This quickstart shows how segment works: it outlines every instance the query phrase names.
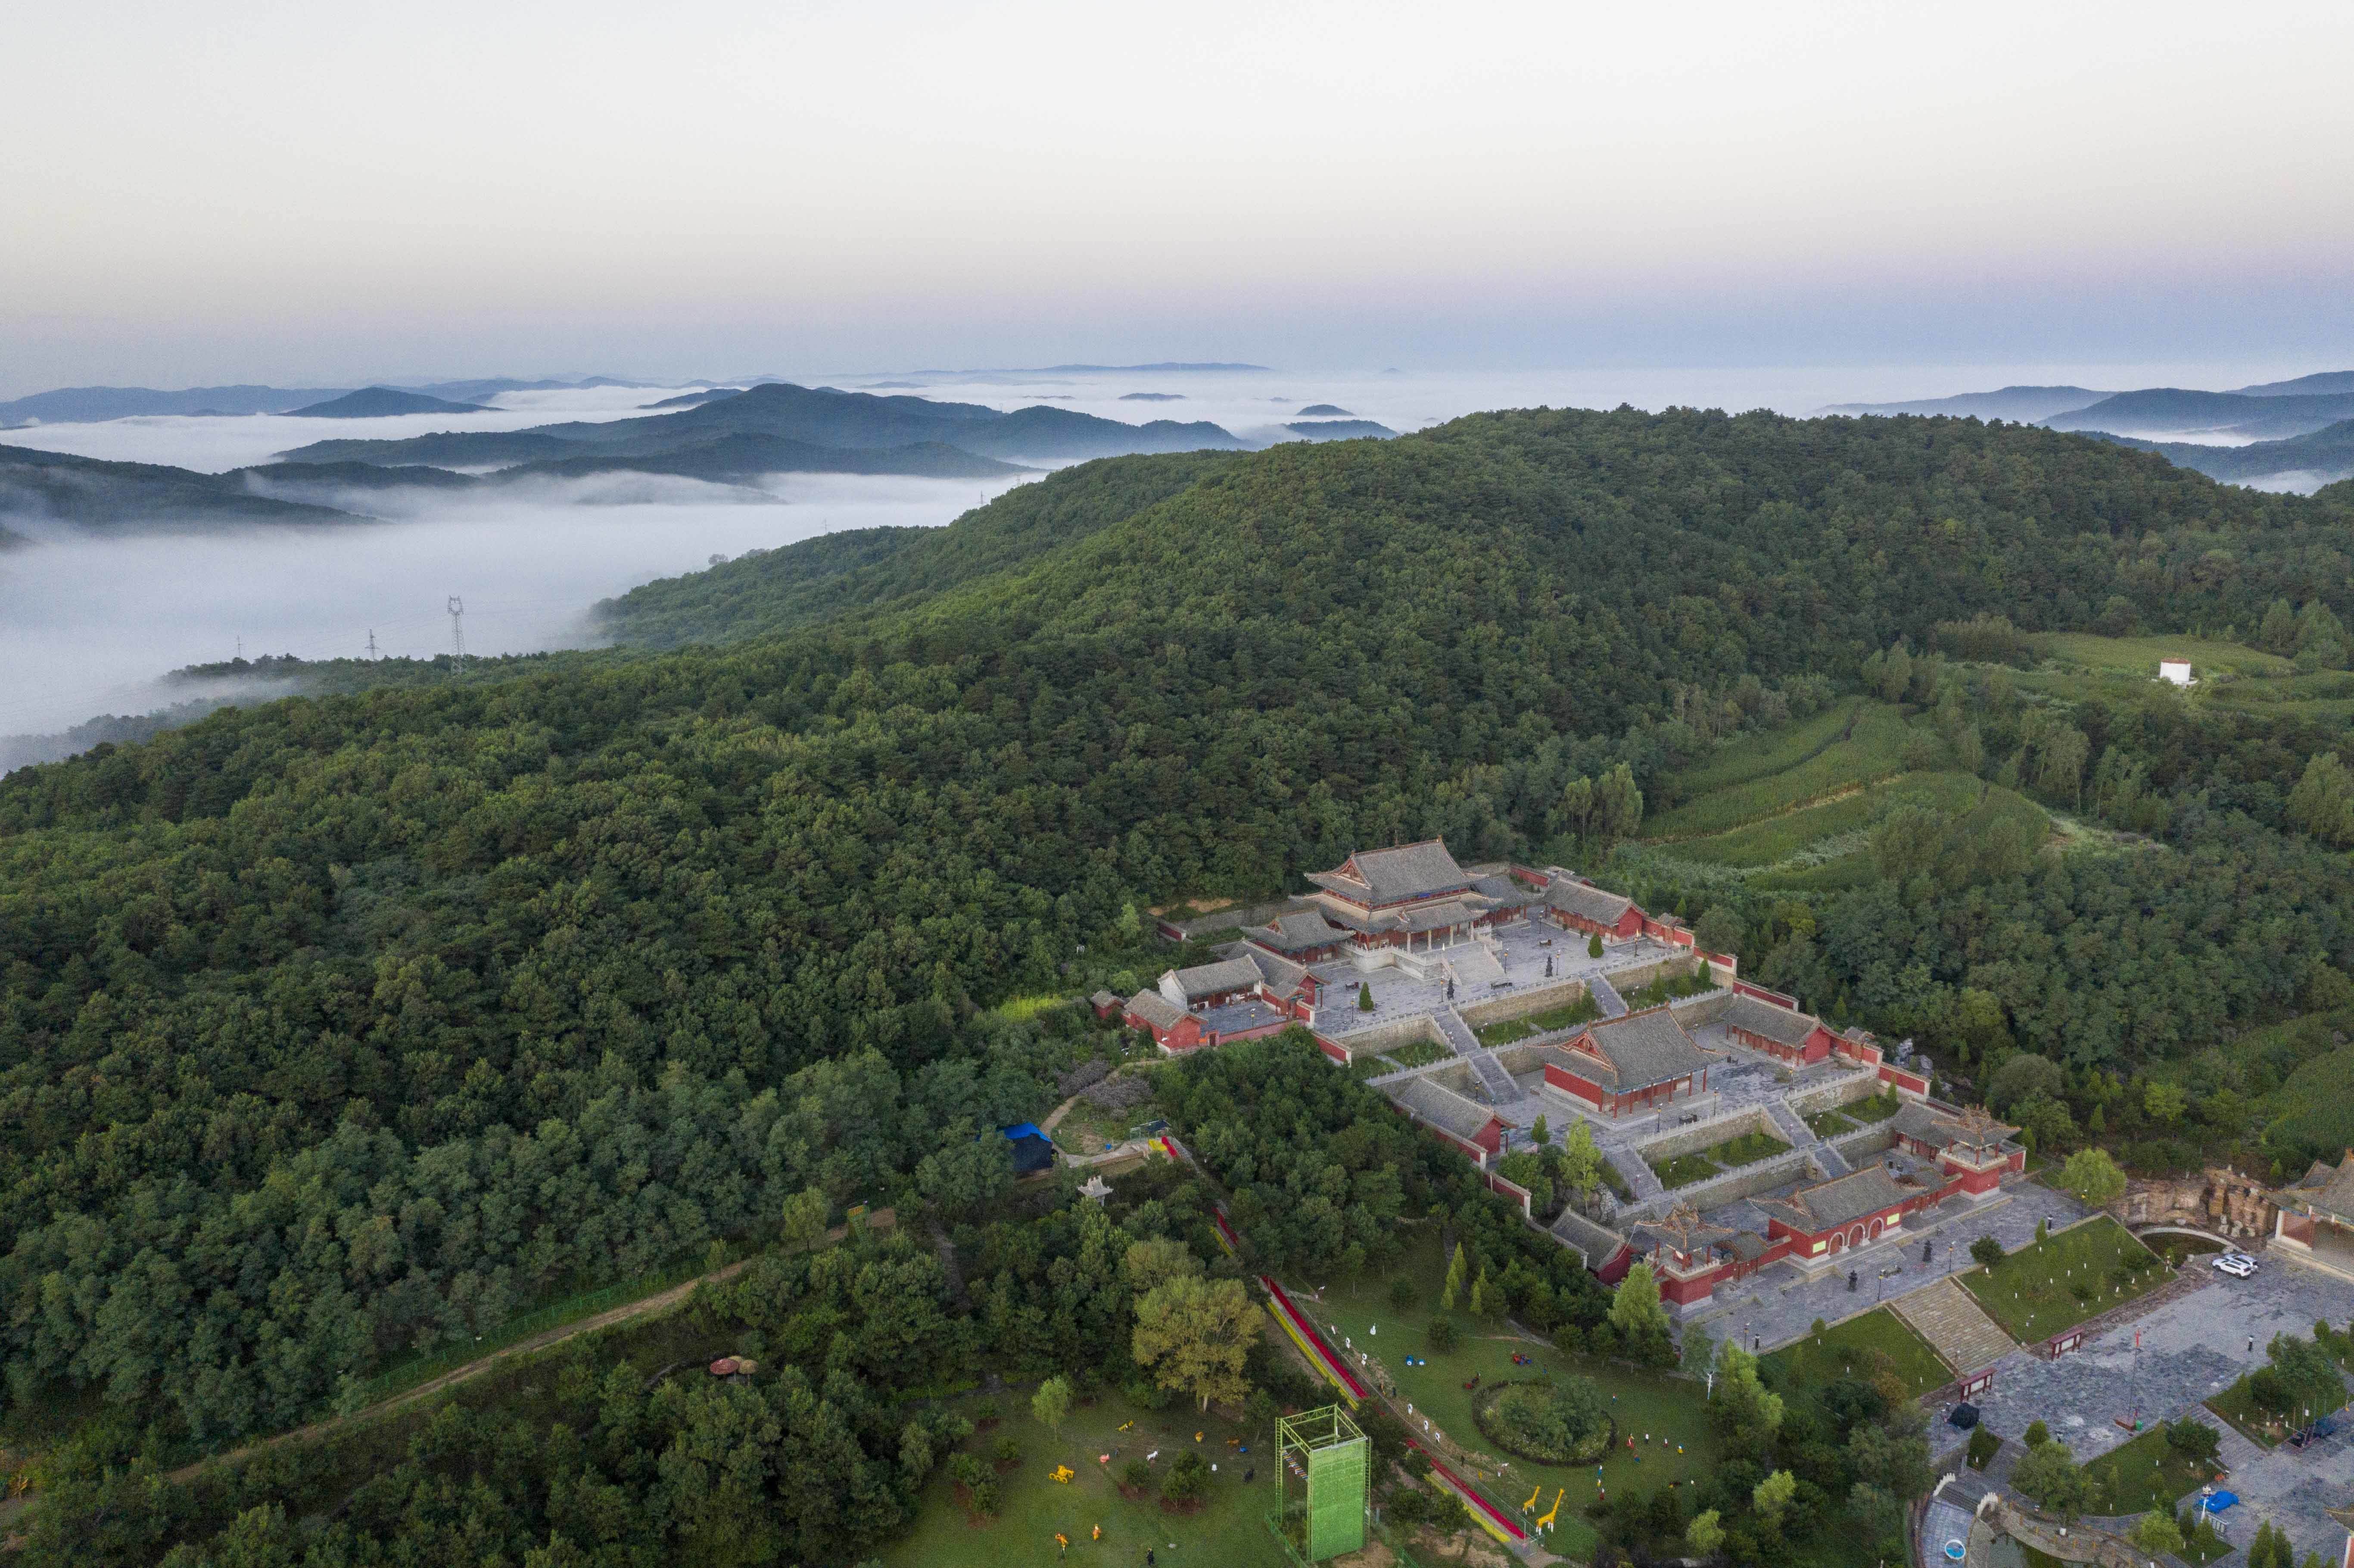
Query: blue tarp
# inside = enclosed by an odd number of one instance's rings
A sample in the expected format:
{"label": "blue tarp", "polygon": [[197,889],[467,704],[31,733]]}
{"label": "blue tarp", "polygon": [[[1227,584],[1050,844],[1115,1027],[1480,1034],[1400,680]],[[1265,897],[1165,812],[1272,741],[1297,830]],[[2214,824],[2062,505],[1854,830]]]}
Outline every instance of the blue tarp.
{"label": "blue tarp", "polygon": [[1026,1138],[1044,1138],[1044,1136],[1034,1123],[1025,1122],[1001,1128],[1002,1136],[1012,1140],[1018,1140]]}
{"label": "blue tarp", "polygon": [[2235,1505],[2239,1500],[2235,1494],[2228,1490],[2219,1490],[2206,1499],[2204,1506],[2209,1513],[2221,1513]]}

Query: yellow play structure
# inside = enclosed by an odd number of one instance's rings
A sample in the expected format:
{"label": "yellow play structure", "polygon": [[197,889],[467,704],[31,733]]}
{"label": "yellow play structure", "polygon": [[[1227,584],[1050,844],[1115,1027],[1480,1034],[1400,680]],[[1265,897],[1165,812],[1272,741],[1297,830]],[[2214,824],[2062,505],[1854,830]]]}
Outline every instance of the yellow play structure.
{"label": "yellow play structure", "polygon": [[1532,1489],[1530,1499],[1522,1505],[1521,1511],[1524,1514],[1532,1512],[1536,1502],[1542,1492],[1542,1486],[1540,1484]]}
{"label": "yellow play structure", "polygon": [[1536,1528],[1541,1531],[1551,1529],[1558,1513],[1566,1489],[1557,1491],[1555,1499],[1550,1510],[1536,1520]]}
{"label": "yellow play structure", "polygon": [[1055,1482],[1066,1484],[1073,1478],[1075,1472],[1069,1465],[1061,1465],[1050,1472],[1050,1478]]}

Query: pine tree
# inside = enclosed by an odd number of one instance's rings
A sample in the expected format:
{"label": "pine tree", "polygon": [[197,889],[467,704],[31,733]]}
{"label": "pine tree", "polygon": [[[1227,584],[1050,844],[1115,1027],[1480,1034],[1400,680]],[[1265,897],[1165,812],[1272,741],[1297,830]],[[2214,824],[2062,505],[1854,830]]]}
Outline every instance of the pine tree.
{"label": "pine tree", "polygon": [[1441,1303],[1443,1308],[1451,1310],[1456,1307],[1464,1285],[1468,1268],[1464,1245],[1458,1241],[1446,1277]]}
{"label": "pine tree", "polygon": [[1469,1298],[1469,1310],[1474,1317],[1484,1318],[1488,1313],[1489,1277],[1487,1266],[1483,1264],[1477,1277],[1472,1284]]}
{"label": "pine tree", "polygon": [[1356,1006],[1360,1012],[1374,1012],[1375,1005],[1370,992],[1369,983],[1362,981]]}
{"label": "pine tree", "polygon": [[1587,949],[1590,958],[1598,959],[1602,957],[1604,952],[1604,946],[1601,934],[1597,931],[1591,935]]}

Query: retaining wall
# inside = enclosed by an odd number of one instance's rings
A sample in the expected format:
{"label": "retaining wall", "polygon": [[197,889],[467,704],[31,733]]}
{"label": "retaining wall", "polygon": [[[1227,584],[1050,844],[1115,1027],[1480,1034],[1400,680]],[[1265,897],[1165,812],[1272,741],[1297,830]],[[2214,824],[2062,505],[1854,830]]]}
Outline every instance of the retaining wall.
{"label": "retaining wall", "polygon": [[1458,1013],[1475,1029],[1488,1024],[1517,1019],[1575,1002],[1587,994],[1587,984],[1584,979],[1572,978],[1552,981],[1531,990],[1458,1007]]}
{"label": "retaining wall", "polygon": [[1721,1177],[1669,1191],[1662,1197],[1647,1201],[1661,1213],[1679,1199],[1704,1213],[1792,1182],[1823,1178],[1821,1167],[1806,1150],[1793,1150],[1789,1153],[1732,1171]]}
{"label": "retaining wall", "polygon": [[1790,1108],[1803,1118],[1875,1096],[1881,1087],[1876,1075],[1872,1068],[1859,1067],[1850,1075],[1835,1082],[1786,1097]]}
{"label": "retaining wall", "polygon": [[1893,1147],[1895,1140],[1892,1122],[1883,1122],[1826,1140],[1826,1141],[1851,1164],[1859,1164]]}
{"label": "retaining wall", "polygon": [[1782,1141],[1787,1141],[1763,1108],[1752,1106],[1654,1136],[1635,1145],[1637,1154],[1653,1165],[1684,1153],[1692,1152],[1734,1139],[1752,1129],[1764,1130]]}
{"label": "retaining wall", "polygon": [[[1328,1037],[1354,1054],[1375,1054],[1416,1040],[1425,1040],[1452,1052],[1431,1015],[1425,1013],[1407,1018],[1382,1022],[1348,1031],[1328,1030]],[[1337,1006],[1320,1010],[1327,1014],[1355,1007],[1352,998]]]}

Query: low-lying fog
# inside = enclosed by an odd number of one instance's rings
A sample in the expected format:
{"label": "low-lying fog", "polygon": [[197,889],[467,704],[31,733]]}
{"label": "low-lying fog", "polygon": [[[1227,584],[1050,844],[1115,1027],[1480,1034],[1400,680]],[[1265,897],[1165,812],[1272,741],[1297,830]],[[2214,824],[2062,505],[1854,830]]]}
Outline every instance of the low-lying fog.
{"label": "low-lying fog", "polygon": [[[274,652],[322,658],[361,654],[372,630],[384,654],[430,655],[451,648],[448,599],[461,597],[469,652],[529,652],[593,641],[585,615],[594,602],[645,581],[703,567],[711,556],[785,544],[834,529],[885,524],[941,525],[1008,484],[829,475],[779,477],[768,502],[693,481],[611,477],[460,499],[429,493],[375,493],[345,504],[388,521],[336,529],[269,529],[107,538],[22,519],[0,519],[37,544],[0,556],[0,736],[61,731],[101,713],[143,714],[193,694],[158,678],[180,666]],[[2013,384],[2230,386],[2279,373],[2276,366],[2018,366],[1617,368],[1478,375],[1127,372],[787,374],[787,379],[1014,408],[1039,401],[1131,422],[1208,419],[1257,444],[1292,438],[1284,428],[1320,404],[1405,433],[1479,409],[1528,406],[1770,408],[1802,416],[1830,403],[1938,396]],[[254,417],[150,418],[0,430],[0,443],[217,471],[270,461],[278,452],[321,439],[406,437],[440,429],[507,430],[565,418],[620,418],[683,388],[602,387],[503,394],[489,413],[349,420]]]}
{"label": "low-lying fog", "polygon": [[430,657],[453,646],[448,599],[461,597],[469,653],[520,652],[593,642],[584,613],[597,601],[652,579],[704,567],[711,556],[786,544],[839,528],[944,524],[1008,482],[784,475],[771,482],[781,503],[740,503],[721,486],[611,475],[663,498],[634,504],[573,504],[588,484],[472,501],[441,501],[403,521],[327,529],[246,526],[225,532],[108,538],[19,520],[9,524],[39,543],[0,556],[0,736],[58,731],[101,713],[144,713],[191,694],[155,678],[183,665],[266,653],[316,658],[361,656],[372,629],[383,654]]}

